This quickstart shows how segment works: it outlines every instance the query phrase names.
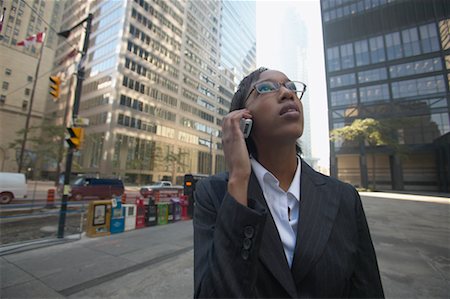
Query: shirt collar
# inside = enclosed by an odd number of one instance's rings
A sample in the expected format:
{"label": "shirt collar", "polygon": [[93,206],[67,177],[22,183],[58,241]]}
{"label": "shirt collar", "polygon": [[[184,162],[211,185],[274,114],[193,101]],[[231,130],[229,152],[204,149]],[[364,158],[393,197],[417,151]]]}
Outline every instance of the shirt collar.
{"label": "shirt collar", "polygon": [[[257,160],[250,156],[250,160],[254,174],[255,174],[262,189],[265,191],[266,182],[273,185],[279,186],[279,182],[273,174],[272,174],[260,164]],[[297,166],[295,174],[287,193],[291,193],[295,198],[298,202],[300,199],[300,186],[301,164],[301,160],[297,155]]]}

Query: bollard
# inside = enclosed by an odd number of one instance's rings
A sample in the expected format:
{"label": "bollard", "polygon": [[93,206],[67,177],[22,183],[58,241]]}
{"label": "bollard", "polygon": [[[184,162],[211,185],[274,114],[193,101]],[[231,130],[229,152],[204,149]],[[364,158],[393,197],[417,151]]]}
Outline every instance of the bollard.
{"label": "bollard", "polygon": [[48,189],[47,198],[47,200],[45,208],[54,208],[55,194],[55,189]]}
{"label": "bollard", "polygon": [[121,197],[121,200],[122,204],[126,204],[126,197],[127,197],[125,192],[124,192]]}

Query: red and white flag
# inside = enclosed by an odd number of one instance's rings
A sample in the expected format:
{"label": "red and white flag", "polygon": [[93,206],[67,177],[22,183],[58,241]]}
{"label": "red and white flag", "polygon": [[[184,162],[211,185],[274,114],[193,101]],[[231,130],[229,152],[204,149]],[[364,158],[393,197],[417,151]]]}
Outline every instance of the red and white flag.
{"label": "red and white flag", "polygon": [[4,9],[3,7],[3,11],[0,17],[0,33],[1,33],[3,25],[5,15],[6,11],[6,6]]}
{"label": "red and white flag", "polygon": [[16,45],[19,46],[23,46],[27,47],[31,45],[33,45],[37,43],[41,43],[43,42],[45,37],[45,33],[44,32],[40,32],[36,34],[29,37],[22,41],[17,43]]}

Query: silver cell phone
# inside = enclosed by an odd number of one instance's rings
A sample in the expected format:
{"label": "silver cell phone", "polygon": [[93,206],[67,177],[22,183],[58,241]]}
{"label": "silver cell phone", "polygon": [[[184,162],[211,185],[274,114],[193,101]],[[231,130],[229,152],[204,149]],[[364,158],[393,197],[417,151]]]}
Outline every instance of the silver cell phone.
{"label": "silver cell phone", "polygon": [[248,137],[250,134],[252,126],[253,121],[250,119],[242,118],[240,121],[240,128],[244,136],[244,138],[248,138]]}

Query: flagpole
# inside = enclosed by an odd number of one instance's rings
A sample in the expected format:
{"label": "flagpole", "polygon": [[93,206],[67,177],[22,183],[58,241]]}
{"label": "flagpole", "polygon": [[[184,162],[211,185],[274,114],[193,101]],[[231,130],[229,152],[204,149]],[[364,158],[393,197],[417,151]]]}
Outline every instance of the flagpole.
{"label": "flagpole", "polygon": [[21,173],[23,165],[23,157],[25,149],[27,138],[32,110],[33,105],[36,86],[38,79],[38,75],[42,57],[45,41],[45,37],[47,29],[46,27],[44,30],[44,39],[42,42],[41,49],[40,49],[38,61],[35,73],[34,79],[31,96],[30,98],[29,109],[27,114],[24,133],[21,148],[19,160],[18,173]]}

